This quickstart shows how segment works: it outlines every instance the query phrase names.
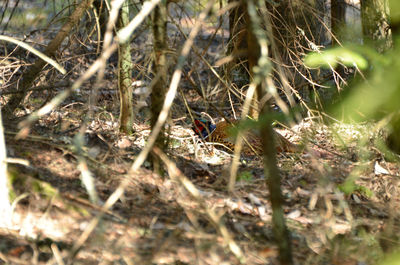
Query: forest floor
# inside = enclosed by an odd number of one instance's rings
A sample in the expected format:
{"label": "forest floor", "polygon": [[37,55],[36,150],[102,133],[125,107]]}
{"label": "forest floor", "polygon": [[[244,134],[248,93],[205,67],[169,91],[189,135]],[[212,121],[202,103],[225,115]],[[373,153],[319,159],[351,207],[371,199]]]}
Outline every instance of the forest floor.
{"label": "forest floor", "polygon": [[[130,178],[123,197],[104,214],[102,220],[79,249],[73,264],[239,264],[240,260],[228,247],[227,237],[220,230],[225,226],[231,238],[241,249],[246,264],[277,264],[277,254],[271,228],[271,210],[261,157],[256,156],[242,157],[234,193],[227,193],[227,186],[232,155],[210,145],[211,154],[194,134],[186,117],[174,117],[168,157],[196,187],[202,199],[192,198],[180,183],[167,176],[162,178],[144,167],[139,174],[127,176],[128,170],[145,143],[150,130],[149,125],[136,126],[132,137],[118,133],[117,118],[106,107],[89,125],[85,135],[84,157],[93,176],[100,201],[105,202],[123,179]],[[374,146],[380,134],[371,132],[371,124],[357,125],[334,124],[329,127],[310,121],[304,121],[290,130],[280,129],[293,143],[313,138],[313,143],[307,142],[304,153],[282,153],[278,155],[278,165],[281,171],[283,193],[285,200],[284,210],[288,226],[292,235],[293,253],[296,264],[374,264],[383,258],[384,253],[392,251],[398,246],[398,213],[399,202],[398,181],[400,174],[398,164],[385,161],[384,157]],[[0,259],[11,264],[55,264],[57,257],[69,255],[94,218],[101,213],[101,207],[90,202],[81,180],[78,159],[72,142],[87,107],[83,102],[71,100],[33,126],[30,135],[24,139],[15,140],[16,129],[6,129],[8,156],[26,160],[30,165],[10,165],[16,199],[14,203],[14,230],[0,230]],[[210,211],[220,216],[219,222],[212,221]],[[324,155],[315,156],[313,150],[317,150]],[[107,107],[107,99],[102,99]],[[113,106],[111,98],[108,103]]]}

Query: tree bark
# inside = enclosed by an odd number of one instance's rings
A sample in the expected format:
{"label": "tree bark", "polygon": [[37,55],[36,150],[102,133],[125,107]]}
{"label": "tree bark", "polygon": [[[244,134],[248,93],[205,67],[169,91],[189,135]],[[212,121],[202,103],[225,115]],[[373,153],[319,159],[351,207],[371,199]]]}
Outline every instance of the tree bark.
{"label": "tree bark", "polygon": [[332,45],[337,45],[341,38],[340,37],[340,33],[342,29],[343,26],[345,26],[346,0],[331,0],[331,27],[332,35],[331,39],[332,41]]}
{"label": "tree bark", "polygon": [[[154,64],[153,69],[156,80],[152,88],[151,97],[151,127],[154,127],[160,114],[164,101],[167,90],[167,60],[166,56],[167,48],[167,5],[165,2],[161,2],[153,11],[153,38],[154,60]],[[168,143],[165,136],[165,129],[162,128],[154,145],[164,151]],[[158,156],[152,154],[152,162],[154,171],[163,174],[161,167],[161,162]]]}
{"label": "tree bark", "polygon": [[236,86],[240,88],[245,85],[249,84],[249,78],[247,56],[247,27],[248,23],[247,10],[246,3],[241,0],[228,0],[229,4],[237,4],[239,5],[229,11],[229,44],[227,53],[235,58],[228,64],[228,74],[231,75],[232,82],[236,84]]}
{"label": "tree bark", "polygon": [[[271,119],[267,118],[262,124],[260,128],[260,135],[262,135],[263,158],[264,168],[264,172],[270,196],[269,197],[272,209],[272,220],[274,237],[279,249],[279,260],[282,265],[293,264],[292,258],[291,237],[290,233],[286,225],[283,209],[284,200],[281,189],[281,181],[280,172],[277,165],[275,141],[274,137],[275,137],[273,129],[271,125],[272,123]],[[271,117],[272,115],[266,103],[262,108],[261,113],[262,117]],[[260,100],[264,95],[259,90]]]}
{"label": "tree bark", "polygon": [[[130,42],[126,42],[119,45],[118,54],[118,80],[120,100],[120,131],[129,134],[133,132],[132,126],[134,117],[133,116],[133,102],[132,93],[133,95],[132,86],[132,63],[130,49]],[[120,11],[117,25],[119,29],[125,27],[129,22],[129,5],[128,1],[125,1]]]}

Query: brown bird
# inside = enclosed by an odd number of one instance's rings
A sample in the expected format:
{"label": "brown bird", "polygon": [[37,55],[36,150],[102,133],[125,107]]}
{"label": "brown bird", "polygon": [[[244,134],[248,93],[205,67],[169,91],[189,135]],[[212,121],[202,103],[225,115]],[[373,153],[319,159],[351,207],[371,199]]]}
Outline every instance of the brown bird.
{"label": "brown bird", "polygon": [[[220,143],[224,145],[232,151],[234,150],[235,138],[231,132],[232,126],[229,122],[225,121],[220,122],[216,124],[210,122],[202,119],[196,119],[194,124],[193,129],[197,135],[202,136],[206,141]],[[255,133],[250,131],[245,133],[243,151],[246,155],[262,154],[262,147],[261,138]],[[283,136],[278,132],[274,130],[275,134],[275,139],[277,152],[295,152],[302,151],[302,148],[298,145],[291,142]],[[237,124],[237,121],[234,121],[233,124]]]}

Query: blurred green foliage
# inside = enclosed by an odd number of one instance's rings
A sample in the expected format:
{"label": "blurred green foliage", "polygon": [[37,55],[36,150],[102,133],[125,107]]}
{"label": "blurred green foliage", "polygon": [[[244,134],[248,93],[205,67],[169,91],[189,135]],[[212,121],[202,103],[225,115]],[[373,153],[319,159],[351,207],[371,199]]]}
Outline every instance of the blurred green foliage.
{"label": "blurred green foliage", "polygon": [[243,171],[239,173],[238,178],[237,176],[238,181],[251,182],[253,179],[253,174],[249,171]]}
{"label": "blurred green foliage", "polygon": [[[382,54],[376,52],[372,46],[365,44],[361,46],[350,45],[329,49],[321,53],[312,53],[305,57],[305,64],[311,67],[321,67],[334,68],[340,63],[350,67],[356,67],[363,71],[363,78],[359,78],[358,82],[353,82],[351,86],[341,95],[341,100],[332,109],[332,114],[336,117],[341,118],[343,117],[349,121],[361,121],[371,119],[380,119],[399,110],[400,106],[400,36],[394,34],[394,47]],[[391,23],[393,24],[400,22],[400,1],[390,0]]]}
{"label": "blurred green foliage", "polygon": [[368,198],[370,198],[374,196],[374,193],[368,188],[364,186],[356,184],[352,178],[347,178],[346,181],[338,186],[339,190],[346,194],[347,195],[349,195],[355,192],[358,192],[364,196],[365,196]]}
{"label": "blurred green foliage", "polygon": [[346,47],[334,48],[320,54],[311,54],[305,57],[305,62],[308,66],[315,67],[328,67],[330,66],[335,67],[339,62],[344,64],[349,67],[356,66],[361,70],[365,70],[365,74],[366,79],[355,83],[342,94],[342,99],[332,110],[334,117],[345,117],[353,121],[360,121],[372,118],[380,118],[399,109],[400,89],[400,49],[396,47],[384,54],[380,54],[371,47],[363,46],[348,46]]}
{"label": "blurred green foliage", "polygon": [[350,67],[355,66],[361,69],[366,69],[368,65],[366,58],[364,57],[355,50],[353,50],[348,47],[338,47],[336,48],[330,49],[321,53],[313,53],[309,55],[305,58],[305,62],[306,66],[313,67],[324,67],[329,68],[331,67],[336,68],[339,63],[343,64]]}
{"label": "blurred green foliage", "polygon": [[396,253],[394,254],[393,254],[387,257],[384,261],[379,264],[381,265],[396,265],[400,264],[400,253]]}
{"label": "blurred green foliage", "polygon": [[335,111],[338,115],[343,109],[345,115],[354,120],[363,120],[366,118],[382,118],[383,116],[393,112],[399,110],[400,88],[400,59],[400,51],[398,48],[390,51],[384,54],[377,54],[370,53],[371,57],[369,58],[370,64],[369,68],[370,72],[365,81],[352,88],[338,107],[342,108]]}

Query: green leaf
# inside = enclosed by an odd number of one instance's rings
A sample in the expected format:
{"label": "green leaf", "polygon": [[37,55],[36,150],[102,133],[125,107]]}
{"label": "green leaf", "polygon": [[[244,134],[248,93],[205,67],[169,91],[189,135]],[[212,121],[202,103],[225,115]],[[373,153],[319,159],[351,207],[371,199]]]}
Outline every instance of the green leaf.
{"label": "green leaf", "polygon": [[251,182],[253,180],[253,176],[251,172],[249,171],[245,171],[241,172],[238,176],[238,180],[240,181]]}
{"label": "green leaf", "polygon": [[334,68],[340,63],[341,63],[347,66],[356,66],[361,69],[365,69],[368,67],[368,63],[366,59],[359,53],[347,48],[343,47],[339,47],[324,51],[320,53],[311,53],[306,56],[304,60],[305,65],[309,67],[322,67],[329,68],[333,67]]}

